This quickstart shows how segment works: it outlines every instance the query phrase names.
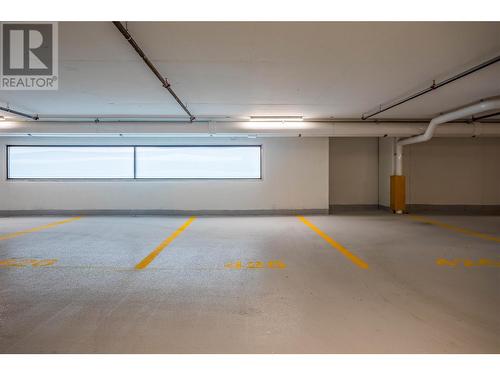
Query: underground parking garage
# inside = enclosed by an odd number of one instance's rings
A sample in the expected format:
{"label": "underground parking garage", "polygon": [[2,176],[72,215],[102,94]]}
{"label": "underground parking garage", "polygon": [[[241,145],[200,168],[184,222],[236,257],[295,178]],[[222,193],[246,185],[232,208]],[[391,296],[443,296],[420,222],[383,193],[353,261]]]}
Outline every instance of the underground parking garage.
{"label": "underground parking garage", "polygon": [[15,40],[31,30],[51,40],[43,47],[56,53],[29,52],[57,78],[57,90],[0,88],[0,353],[16,353],[301,354],[466,353],[498,354],[500,350],[500,251],[500,22],[417,23],[117,22],[54,22],[39,26],[2,22],[2,33],[10,33],[10,63],[29,71],[30,63],[15,58]]}

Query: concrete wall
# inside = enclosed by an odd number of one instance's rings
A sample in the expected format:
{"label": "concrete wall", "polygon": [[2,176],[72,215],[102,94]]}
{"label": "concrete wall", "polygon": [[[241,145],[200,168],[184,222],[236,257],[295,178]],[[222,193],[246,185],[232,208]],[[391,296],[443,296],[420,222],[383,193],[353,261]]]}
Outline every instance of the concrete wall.
{"label": "concrete wall", "polygon": [[[236,138],[104,138],[21,137],[17,138],[0,138],[0,211],[23,210],[88,210],[111,209],[150,210],[288,210],[301,209],[326,210],[331,205],[376,205],[389,206],[389,177],[393,172],[393,138],[266,138],[258,139]],[[170,144],[263,144],[263,180],[244,180],[68,181],[6,181],[6,144],[73,144],[105,145],[120,144],[143,144],[147,145]],[[405,147],[404,172],[407,177],[407,203],[411,205],[500,205],[500,138],[435,138],[429,142]]]}
{"label": "concrete wall", "polygon": [[341,137],[339,138],[330,138],[330,205],[378,205],[378,138],[350,137]]}
{"label": "concrete wall", "polygon": [[[169,138],[75,138],[44,138],[24,137],[22,138],[0,138],[0,163],[1,169],[0,192],[0,211],[19,210],[96,210],[100,209],[173,210],[229,210],[328,209],[328,138],[279,138],[251,139],[193,138],[189,139]],[[143,144],[147,145],[170,144],[262,144],[263,180],[191,180],[71,181],[24,181],[6,180],[6,148],[7,144],[14,145],[44,144],[48,145],[67,144],[111,145],[116,144]]]}
{"label": "concrete wall", "polygon": [[[428,142],[405,146],[404,153],[403,173],[407,178],[407,205],[488,206],[500,205],[500,138],[435,138]],[[389,177],[393,172],[393,138],[380,138],[379,143],[379,199],[380,205],[389,206],[390,192]]]}
{"label": "concrete wall", "polygon": [[416,144],[405,147],[404,172],[407,176],[408,182],[407,200],[408,204],[471,205],[500,205],[500,138],[435,138],[426,143]]}

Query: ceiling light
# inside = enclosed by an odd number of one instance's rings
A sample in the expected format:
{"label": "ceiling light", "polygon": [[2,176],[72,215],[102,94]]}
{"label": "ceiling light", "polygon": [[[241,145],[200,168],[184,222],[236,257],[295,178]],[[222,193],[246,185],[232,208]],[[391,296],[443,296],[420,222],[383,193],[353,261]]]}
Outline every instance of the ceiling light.
{"label": "ceiling light", "polygon": [[303,121],[303,117],[301,116],[251,116],[249,121],[262,122],[270,122],[274,121],[279,122],[292,122]]}

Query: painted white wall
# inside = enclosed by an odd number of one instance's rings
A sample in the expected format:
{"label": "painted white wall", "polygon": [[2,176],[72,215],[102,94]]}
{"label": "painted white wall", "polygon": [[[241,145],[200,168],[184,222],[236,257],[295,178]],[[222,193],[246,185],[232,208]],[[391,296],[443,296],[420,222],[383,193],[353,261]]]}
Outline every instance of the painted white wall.
{"label": "painted white wall", "polygon": [[[389,178],[393,171],[393,138],[229,138],[183,138],[53,137],[0,137],[0,210],[105,209],[233,210],[298,209],[326,209],[330,205],[378,204],[389,207]],[[41,144],[53,145],[62,144],[86,144],[90,145],[137,144],[153,145],[164,144],[263,144],[263,179],[259,181],[249,180],[231,180],[79,181],[6,181],[6,144],[18,145]],[[405,147],[404,173],[407,177],[407,204],[500,205],[500,138],[434,138],[429,142]]]}
{"label": "painted white wall", "polygon": [[378,195],[379,205],[387,207],[390,207],[390,176],[393,175],[394,167],[394,157],[393,159],[395,139],[394,137],[386,137],[384,138],[379,138],[379,152],[378,150],[379,158],[378,183]]}
{"label": "painted white wall", "polygon": [[374,205],[378,204],[378,138],[354,137],[343,137],[341,138],[330,138],[330,205]]}
{"label": "painted white wall", "polygon": [[[24,137],[22,138],[0,138],[0,163],[1,169],[0,192],[0,210],[45,210],[136,209],[211,210],[309,209],[328,209],[328,138],[273,138],[259,139],[237,138],[136,138],[104,137],[98,138]],[[262,180],[163,180],[147,181],[143,180],[127,181],[22,181],[6,180],[6,145],[30,145],[33,144],[58,145],[95,145],[138,144],[148,145],[171,144],[225,144],[229,145],[248,144],[262,144],[262,161],[263,175]]]}

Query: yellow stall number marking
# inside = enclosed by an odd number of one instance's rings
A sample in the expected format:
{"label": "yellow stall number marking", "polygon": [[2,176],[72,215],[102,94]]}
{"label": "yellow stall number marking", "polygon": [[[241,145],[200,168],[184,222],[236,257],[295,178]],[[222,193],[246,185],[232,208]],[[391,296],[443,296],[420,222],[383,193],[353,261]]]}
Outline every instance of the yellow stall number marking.
{"label": "yellow stall number marking", "polygon": [[57,261],[57,259],[26,259],[28,258],[20,259],[13,258],[11,259],[6,259],[0,260],[0,268],[5,267],[19,267],[17,268],[26,267],[45,267],[54,265]]}
{"label": "yellow stall number marking", "polygon": [[262,269],[266,268],[271,269],[282,269],[286,268],[286,264],[279,260],[272,260],[267,262],[257,261],[251,261],[246,263],[245,265],[240,261],[226,263],[224,267],[227,269],[239,270],[244,269]]}
{"label": "yellow stall number marking", "polygon": [[500,260],[484,259],[475,260],[467,259],[449,259],[441,258],[436,260],[436,264],[439,266],[450,267],[465,267],[469,268],[476,267],[500,267]]}

